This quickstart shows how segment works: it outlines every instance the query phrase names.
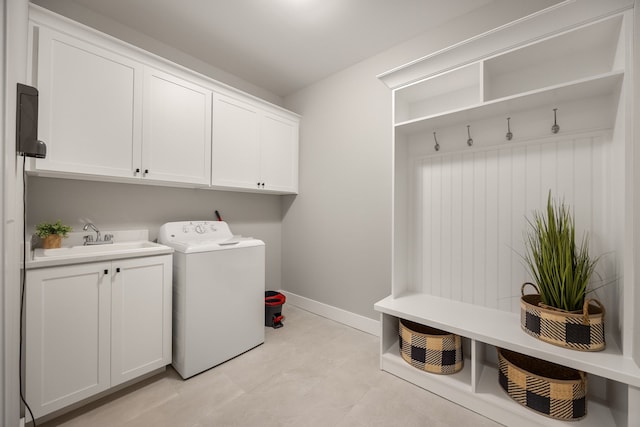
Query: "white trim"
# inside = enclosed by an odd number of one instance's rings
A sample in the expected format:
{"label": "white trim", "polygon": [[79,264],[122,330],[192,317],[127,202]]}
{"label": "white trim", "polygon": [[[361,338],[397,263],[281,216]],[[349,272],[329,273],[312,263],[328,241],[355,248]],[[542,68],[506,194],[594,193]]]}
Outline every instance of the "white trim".
{"label": "white trim", "polygon": [[288,303],[317,315],[330,319],[375,336],[380,336],[380,321],[366,317],[320,302],[283,290],[278,290],[287,297],[286,303]]}

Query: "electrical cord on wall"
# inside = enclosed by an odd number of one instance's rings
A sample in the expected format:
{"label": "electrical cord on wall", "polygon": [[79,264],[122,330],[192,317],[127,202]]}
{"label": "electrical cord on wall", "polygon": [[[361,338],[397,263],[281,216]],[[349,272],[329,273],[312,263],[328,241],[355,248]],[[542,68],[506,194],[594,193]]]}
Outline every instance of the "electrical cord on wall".
{"label": "electrical cord on wall", "polygon": [[26,260],[27,253],[26,248],[27,244],[26,237],[26,224],[27,220],[26,211],[27,200],[26,191],[26,183],[27,179],[26,174],[26,156],[23,156],[22,172],[23,184],[23,255],[23,263],[21,271],[20,323],[19,352],[19,391],[21,400],[27,409],[31,417],[33,427],[36,427],[36,422],[33,413],[26,400],[23,394],[22,368],[23,354],[23,332],[24,322],[23,318],[26,281]]}

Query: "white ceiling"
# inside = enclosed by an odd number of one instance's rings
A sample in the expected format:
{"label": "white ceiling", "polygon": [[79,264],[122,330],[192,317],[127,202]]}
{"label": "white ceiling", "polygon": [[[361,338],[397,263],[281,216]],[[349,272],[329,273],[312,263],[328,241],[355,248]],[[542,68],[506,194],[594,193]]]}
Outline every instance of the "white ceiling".
{"label": "white ceiling", "polygon": [[[285,96],[323,78],[459,16],[486,5],[494,0],[73,0],[78,4],[127,26],[245,80],[278,96]],[[34,1],[45,6],[50,1]]]}

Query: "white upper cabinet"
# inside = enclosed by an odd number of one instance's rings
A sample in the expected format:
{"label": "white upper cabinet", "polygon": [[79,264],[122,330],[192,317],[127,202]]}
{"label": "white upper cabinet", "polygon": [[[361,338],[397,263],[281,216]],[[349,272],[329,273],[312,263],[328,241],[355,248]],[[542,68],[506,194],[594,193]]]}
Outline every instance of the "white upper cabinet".
{"label": "white upper cabinet", "polygon": [[197,84],[156,69],[46,27],[40,27],[38,33],[37,84],[41,98],[39,138],[47,143],[47,158],[36,160],[35,169],[39,172],[54,172],[193,184],[207,186],[210,180],[211,114],[211,91]]}
{"label": "white upper cabinet", "polygon": [[217,188],[232,189],[289,194],[295,194],[298,190],[298,117],[293,115],[288,116],[276,114],[257,105],[216,93],[214,103],[214,111],[212,161],[212,185]]}
{"label": "white upper cabinet", "polygon": [[34,175],[139,183],[285,194],[297,193],[299,116],[91,29],[64,18],[35,5],[30,5],[31,37],[29,60],[30,82],[40,91],[39,138],[47,144],[47,158],[28,161],[28,171]]}
{"label": "white upper cabinet", "polygon": [[142,83],[142,65],[138,63],[91,44],[52,30],[42,26],[38,32],[37,78],[35,83],[40,93],[39,138],[47,143],[47,158],[36,160],[36,169],[44,171],[61,171],[82,174],[130,177],[139,163],[139,152],[132,148],[140,145],[140,94],[135,91]]}
{"label": "white upper cabinet", "polygon": [[260,112],[255,106],[227,96],[216,94],[214,104],[213,142],[212,155],[212,185],[217,186],[235,188],[248,188],[257,189],[260,178]]}
{"label": "white upper cabinet", "polygon": [[260,180],[262,188],[273,191],[297,193],[298,187],[298,121],[290,119],[266,112],[262,117],[260,153],[261,157],[260,170]]}
{"label": "white upper cabinet", "polygon": [[208,185],[210,180],[211,160],[211,91],[203,87],[156,69],[146,67],[144,77],[142,162],[141,173],[146,178],[157,180]]}

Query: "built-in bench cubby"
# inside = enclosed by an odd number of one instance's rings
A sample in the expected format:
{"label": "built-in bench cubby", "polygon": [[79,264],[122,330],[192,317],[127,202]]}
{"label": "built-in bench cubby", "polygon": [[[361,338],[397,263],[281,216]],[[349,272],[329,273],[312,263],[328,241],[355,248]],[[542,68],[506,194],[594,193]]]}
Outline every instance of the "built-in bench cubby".
{"label": "built-in bench cubby", "polygon": [[[374,305],[381,314],[381,368],[504,424],[524,426],[563,425],[563,421],[550,419],[519,405],[505,393],[498,381],[498,348],[525,354],[588,374],[587,415],[571,425],[632,427],[640,423],[640,301],[636,252],[640,239],[635,232],[637,212],[632,201],[639,197],[633,125],[633,4],[633,0],[587,1],[565,2],[509,25],[392,70],[379,76],[393,91],[394,161],[392,294]],[[598,288],[595,296],[606,306],[606,350],[597,352],[584,352],[553,346],[526,334],[520,327],[520,294],[522,282],[531,281],[523,264],[524,240],[528,216],[545,206],[548,192],[565,200],[574,212],[578,237],[588,232],[591,252],[600,258],[593,287]],[[400,318],[462,336],[465,368],[453,375],[436,375],[420,371],[404,361],[399,351],[398,330]]]}

